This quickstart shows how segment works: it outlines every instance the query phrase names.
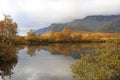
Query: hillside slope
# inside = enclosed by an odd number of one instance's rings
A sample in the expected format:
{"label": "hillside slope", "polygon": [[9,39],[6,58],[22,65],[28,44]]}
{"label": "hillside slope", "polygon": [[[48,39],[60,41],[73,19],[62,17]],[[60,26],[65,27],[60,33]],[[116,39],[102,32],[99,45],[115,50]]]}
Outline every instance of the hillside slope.
{"label": "hillside slope", "polygon": [[37,30],[35,33],[40,33],[42,34],[46,32],[51,30],[56,32],[60,31],[65,27],[67,27],[74,31],[85,31],[94,32],[98,31],[105,32],[120,32],[120,22],[119,24],[120,20],[120,15],[112,15],[108,16],[98,15],[96,16],[88,16],[83,19],[76,19],[71,22],[67,23],[60,24],[60,23],[51,24],[51,25],[45,28]]}

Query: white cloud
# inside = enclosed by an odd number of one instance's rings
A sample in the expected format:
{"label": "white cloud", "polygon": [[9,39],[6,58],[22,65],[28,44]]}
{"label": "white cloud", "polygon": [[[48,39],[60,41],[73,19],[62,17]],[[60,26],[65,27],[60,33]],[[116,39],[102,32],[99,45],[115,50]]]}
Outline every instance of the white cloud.
{"label": "white cloud", "polygon": [[48,53],[50,52],[43,50],[38,51],[40,52],[36,52],[36,56],[31,57],[26,54],[27,53],[25,48],[22,52],[21,50],[19,57],[20,55],[20,60],[19,62],[14,69],[13,73],[14,72],[15,73],[11,78],[11,80],[22,80],[20,79],[25,80],[72,80],[72,75],[70,69],[70,64],[74,63],[76,60],[71,57],[64,57],[64,55],[51,55],[51,53]]}
{"label": "white cloud", "polygon": [[0,21],[4,19],[4,17],[1,13],[0,16]]}
{"label": "white cloud", "polygon": [[12,15],[12,16],[17,23],[18,21],[19,26],[22,28],[21,24],[22,25],[26,26],[26,28],[30,27],[32,25],[34,29],[42,28],[42,27],[50,25],[51,23],[66,22],[70,21],[76,18],[82,18],[88,15],[93,15],[98,14],[105,15],[116,14],[120,14],[120,9],[119,11],[120,5],[120,0],[0,0],[0,12],[3,13]]}

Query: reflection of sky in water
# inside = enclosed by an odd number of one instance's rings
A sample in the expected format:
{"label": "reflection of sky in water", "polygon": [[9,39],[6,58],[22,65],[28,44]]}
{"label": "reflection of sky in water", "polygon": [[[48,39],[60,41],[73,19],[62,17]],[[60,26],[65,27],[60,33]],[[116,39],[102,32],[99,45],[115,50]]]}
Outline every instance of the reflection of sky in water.
{"label": "reflection of sky in water", "polygon": [[[11,80],[75,80],[72,77],[70,68],[70,64],[71,64],[76,61],[71,57],[66,57],[63,55],[52,55],[47,51],[42,50],[36,53],[36,56],[29,57],[31,56],[27,55],[26,54],[26,49],[27,51],[26,47],[25,49],[20,51],[18,55],[19,55],[19,61],[17,65],[16,66],[13,71],[14,73],[11,78]],[[8,78],[7,80],[9,80]]]}

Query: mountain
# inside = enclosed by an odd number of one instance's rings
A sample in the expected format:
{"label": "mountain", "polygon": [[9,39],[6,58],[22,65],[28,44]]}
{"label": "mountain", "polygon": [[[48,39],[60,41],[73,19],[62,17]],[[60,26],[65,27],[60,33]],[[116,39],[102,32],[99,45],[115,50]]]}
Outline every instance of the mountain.
{"label": "mountain", "polygon": [[50,27],[47,27],[40,29],[34,32],[37,34],[38,33],[42,34],[50,30]]}
{"label": "mountain", "polygon": [[114,33],[112,32],[120,33],[120,18],[118,18],[118,19],[109,24],[108,24],[104,27],[102,31],[107,32]]}
{"label": "mountain", "polygon": [[62,30],[65,26],[69,28],[74,31],[85,31],[94,32],[98,31],[105,32],[120,32],[120,15],[111,15],[107,16],[101,15],[95,15],[91,16],[88,16],[83,19],[76,19],[71,22],[65,23],[56,23],[52,24],[49,26],[45,28],[37,30],[35,33],[40,33],[42,34],[46,32],[51,30],[57,32]]}

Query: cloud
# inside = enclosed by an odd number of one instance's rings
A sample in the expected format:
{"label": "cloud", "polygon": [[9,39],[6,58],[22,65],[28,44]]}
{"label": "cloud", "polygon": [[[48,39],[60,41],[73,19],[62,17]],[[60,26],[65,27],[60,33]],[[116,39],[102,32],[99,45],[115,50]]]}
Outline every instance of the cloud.
{"label": "cloud", "polygon": [[[107,15],[116,14],[120,14],[120,9],[119,11],[120,5],[120,0],[0,0],[0,11],[1,13],[10,14],[18,24],[20,28],[21,29],[24,27],[27,29],[25,32],[28,31],[29,28],[37,29],[45,27],[51,24],[51,23],[55,23],[68,22],[76,18],[83,18],[88,15]],[[23,32],[22,31],[22,30],[19,31]]]}
{"label": "cloud", "polygon": [[47,51],[43,50],[36,52],[36,56],[31,57],[26,54],[27,53],[25,48],[24,51],[23,49],[20,53],[19,51],[19,55],[20,59],[18,63],[14,69],[14,71],[13,71],[15,74],[11,76],[11,80],[72,80],[73,78],[72,79],[72,74],[70,70],[70,64],[71,64],[76,61],[76,60],[70,57],[64,57],[64,55],[50,55],[52,54]]}
{"label": "cloud", "polygon": [[4,19],[4,17],[1,13],[0,16],[0,21]]}

